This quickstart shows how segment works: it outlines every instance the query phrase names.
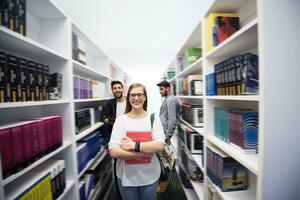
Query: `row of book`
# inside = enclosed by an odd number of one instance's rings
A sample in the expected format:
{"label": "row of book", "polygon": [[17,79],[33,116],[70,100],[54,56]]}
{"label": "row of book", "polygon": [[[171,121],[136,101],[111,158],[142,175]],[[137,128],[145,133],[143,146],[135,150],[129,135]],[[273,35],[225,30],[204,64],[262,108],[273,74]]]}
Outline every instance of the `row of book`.
{"label": "row of book", "polygon": [[0,3],[0,25],[5,27],[13,31],[21,34],[25,36],[26,34],[26,12],[27,14],[26,7],[26,0],[1,0]]}
{"label": "row of book", "polygon": [[5,178],[19,171],[41,157],[54,150],[62,145],[62,118],[59,116],[52,116],[48,117],[44,117],[35,119],[27,119],[23,121],[13,122],[7,123],[0,125],[0,150],[2,162],[2,166],[3,174],[4,178]]}
{"label": "row of book", "polygon": [[205,28],[205,53],[209,52],[212,49],[224,41],[232,35],[237,31],[239,30],[239,15],[236,13],[211,13],[205,18],[204,22]]}
{"label": "row of book", "polygon": [[189,151],[183,146],[181,146],[180,156],[180,160],[187,174],[191,180],[197,182],[202,183],[203,181],[203,173],[199,167],[198,166],[196,162],[191,156]]}
{"label": "row of book", "polygon": [[195,62],[200,58],[202,57],[202,49],[200,48],[193,47],[185,50],[182,56],[178,56],[176,60],[177,70],[178,68],[177,72],[179,73],[184,70],[189,66]]}
{"label": "row of book", "polygon": [[248,188],[248,170],[242,165],[234,159],[213,145],[210,145],[206,148],[207,152],[206,156],[207,166],[207,175],[212,182],[217,186],[224,192],[232,191],[245,190]]}
{"label": "row of book", "polygon": [[178,95],[179,95],[198,96],[203,95],[203,86],[202,75],[190,75],[185,78],[178,78],[177,83],[178,91]]}
{"label": "row of book", "polygon": [[219,138],[227,143],[230,143],[238,147],[245,152],[251,153],[258,153],[258,123],[259,119],[258,116],[258,112],[250,109],[233,109],[221,107],[215,107],[214,111],[214,115],[215,135]]}
{"label": "row of book", "polygon": [[61,98],[62,75],[58,73],[49,74],[49,66],[47,65],[41,64],[34,61],[24,59],[13,55],[0,52],[0,103],[5,102],[30,101],[38,101]]}
{"label": "row of book", "polygon": [[9,186],[7,193],[7,199],[22,200],[27,200],[32,199],[37,200],[42,199],[47,200],[58,199],[64,191],[66,187],[65,162],[64,160],[47,160],[39,166],[25,175],[22,179],[15,181],[13,185]]}
{"label": "row of book", "polygon": [[218,95],[235,95],[254,94],[258,94],[259,85],[258,56],[254,54],[250,53],[244,53],[246,54],[234,56],[215,65],[214,68],[216,79],[216,87]]}
{"label": "row of book", "polygon": [[101,146],[101,141],[100,132],[98,131],[94,131],[94,132],[87,136],[77,141],[77,157],[78,171],[79,175],[81,172],[94,157],[100,152]]}
{"label": "row of book", "polygon": [[81,99],[100,98],[104,98],[105,96],[105,83],[96,80],[92,80],[88,79],[78,76],[74,76],[73,78],[74,84],[74,98],[77,99]]}
{"label": "row of book", "polygon": [[178,127],[178,135],[182,142],[188,149],[192,154],[202,154],[203,146],[203,136],[198,133],[190,128],[188,126],[181,122]]}
{"label": "row of book", "polygon": [[108,190],[108,186],[113,182],[114,182],[113,177],[113,164],[112,159],[109,154],[105,151],[103,151],[104,156],[101,156],[99,161],[97,160],[94,162],[99,164],[92,166],[86,171],[80,180],[79,195],[80,193],[80,200],[97,199],[104,199],[105,194],[109,192]]}
{"label": "row of book", "polygon": [[202,105],[194,104],[182,103],[181,105],[181,109],[182,119],[189,123],[191,125],[195,127],[203,127],[203,107]]}
{"label": "row of book", "polygon": [[86,46],[84,42],[78,35],[73,32],[72,33],[72,58],[77,61],[85,65],[87,62]]}
{"label": "row of book", "polygon": [[92,107],[84,108],[75,111],[75,130],[76,134],[78,134],[94,125],[96,123],[101,121],[102,106],[98,106],[96,107]]}

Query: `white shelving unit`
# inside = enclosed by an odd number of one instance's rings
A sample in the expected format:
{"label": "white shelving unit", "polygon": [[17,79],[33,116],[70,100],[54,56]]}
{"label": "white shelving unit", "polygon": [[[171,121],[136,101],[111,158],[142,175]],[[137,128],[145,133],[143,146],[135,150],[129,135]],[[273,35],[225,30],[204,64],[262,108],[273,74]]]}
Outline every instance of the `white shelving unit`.
{"label": "white shelving unit", "polygon": [[[91,133],[104,124],[102,122],[94,124],[90,129],[86,130],[78,135],[75,134],[75,122],[74,111],[83,107],[103,105],[107,99],[111,97],[110,88],[110,81],[114,79],[123,81],[125,85],[129,85],[131,81],[129,77],[117,63],[105,52],[94,43],[54,2],[50,0],[27,0],[27,37],[23,36],[4,27],[0,26],[0,41],[1,45],[0,50],[23,58],[49,65],[51,74],[57,72],[63,74],[62,91],[62,98],[58,100],[41,101],[31,102],[0,103],[0,123],[27,118],[34,118],[55,115],[62,116],[63,132],[63,145],[54,151],[40,158],[22,170],[4,179],[2,176],[2,166],[0,173],[0,199],[6,199],[6,193],[9,187],[13,186],[16,181],[22,181],[26,176],[30,172],[49,159],[60,159],[65,160],[66,166],[66,188],[63,194],[58,199],[79,200],[79,193],[78,188],[80,175],[79,177],[78,173],[76,147],[76,141]],[[105,92],[103,97],[92,99],[74,99],[73,92],[73,76],[76,75],[90,79],[99,81],[105,84]],[[87,65],[84,65],[72,59],[72,32],[74,32],[85,42],[87,51]],[[114,68],[114,76],[109,72],[112,65]],[[92,160],[87,167],[94,165]],[[103,148],[98,156],[102,155]],[[97,157],[93,160],[98,160]]]}
{"label": "white shelving unit", "polygon": [[[220,96],[209,96],[204,93],[204,97],[177,96],[180,101],[186,102],[199,103],[203,102],[204,110],[204,128],[201,132],[204,137],[204,145],[214,145],[235,159],[249,170],[249,185],[248,190],[232,192],[222,192],[218,187],[214,185],[217,191],[224,200],[255,199],[261,200],[270,199],[278,200],[283,199],[296,199],[300,196],[300,192],[296,187],[300,181],[297,176],[300,163],[296,151],[300,144],[297,133],[300,127],[298,121],[300,109],[297,102],[300,96],[300,91],[298,87],[300,83],[298,66],[299,60],[298,50],[300,42],[298,35],[300,27],[294,25],[300,17],[298,10],[300,2],[296,0],[281,1],[277,0],[212,0],[202,20],[213,12],[237,12],[240,17],[240,29],[225,41],[212,49],[208,52],[204,52],[202,58],[181,72],[177,72],[170,82],[176,85],[176,80],[192,74],[198,74],[202,71],[204,81],[206,75],[214,71],[214,65],[233,56],[249,52],[259,55],[259,95]],[[259,154],[246,153],[234,145],[226,143],[215,136],[214,123],[214,107],[250,108],[259,111]],[[189,47],[204,47],[205,36],[206,32],[204,23],[200,23],[185,43],[176,56],[180,56]],[[204,192],[204,199],[207,200],[207,185],[210,181],[205,173]],[[272,22],[275,16],[279,16],[282,23],[278,26]],[[194,34],[200,30],[202,37],[195,39]],[[175,58],[164,72],[170,68],[174,68]],[[192,155],[195,160],[199,160],[202,156]],[[207,161],[201,170],[205,171]],[[276,178],[280,171],[280,179]]]}

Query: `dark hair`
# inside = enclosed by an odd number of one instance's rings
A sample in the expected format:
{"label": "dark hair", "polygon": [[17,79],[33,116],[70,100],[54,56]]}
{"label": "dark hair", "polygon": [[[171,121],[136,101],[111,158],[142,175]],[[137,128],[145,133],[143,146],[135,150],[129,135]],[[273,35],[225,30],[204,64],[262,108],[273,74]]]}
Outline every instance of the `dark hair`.
{"label": "dark hair", "polygon": [[114,85],[119,84],[120,84],[123,89],[123,84],[119,81],[112,81],[111,84],[111,89],[112,89]]}
{"label": "dark hair", "polygon": [[126,107],[125,111],[124,115],[125,114],[129,113],[132,109],[132,107],[129,100],[130,96],[130,93],[133,88],[140,87],[142,88],[145,96],[145,101],[143,105],[143,108],[146,112],[147,110],[147,92],[145,86],[139,83],[135,83],[131,85],[129,86],[131,87],[129,87],[126,99]]}
{"label": "dark hair", "polygon": [[170,83],[168,81],[164,80],[165,81],[162,81],[156,85],[160,87],[162,86],[163,87],[167,87],[165,88],[170,87]]}

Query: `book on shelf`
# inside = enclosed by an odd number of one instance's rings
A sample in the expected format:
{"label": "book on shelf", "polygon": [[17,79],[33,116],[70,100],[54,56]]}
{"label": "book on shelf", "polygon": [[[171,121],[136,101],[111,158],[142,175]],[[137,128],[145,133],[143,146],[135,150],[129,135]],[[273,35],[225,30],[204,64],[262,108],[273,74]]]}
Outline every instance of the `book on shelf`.
{"label": "book on shelf", "polygon": [[258,94],[259,84],[258,60],[258,56],[254,54],[250,53],[246,53],[242,55],[237,55],[230,58],[219,63],[214,66],[216,75],[217,93],[219,95],[237,95],[254,94]]}
{"label": "book on shelf", "polygon": [[244,166],[228,155],[216,147],[212,145],[208,145],[206,149],[207,153],[207,175],[212,182],[217,186],[224,192],[244,190],[248,189],[248,170]]}
{"label": "book on shelf", "polygon": [[200,48],[193,47],[191,48],[186,49],[183,56],[184,56],[185,64],[185,68],[186,68],[190,65],[197,61],[202,55],[202,49]]}
{"label": "book on shelf", "polygon": [[[145,142],[152,141],[152,133],[150,132],[135,132],[131,131],[133,132],[128,132],[127,131],[126,136],[130,138],[135,142]],[[152,158],[150,157],[143,157],[139,159],[130,159],[125,161],[126,164],[144,164],[151,163]]]}
{"label": "book on shelf", "polygon": [[37,199],[57,199],[63,192],[65,188],[65,175],[61,175],[65,173],[65,160],[47,160],[33,170],[24,175],[21,179],[18,179],[11,184],[8,185],[6,189],[6,199],[29,199],[33,197],[33,196]]}
{"label": "book on shelf", "polygon": [[196,161],[192,158],[190,154],[185,148],[186,147],[182,147],[181,150],[180,159],[183,166],[186,172],[190,179],[196,182],[203,182],[203,173],[196,163]]}
{"label": "book on shelf", "polygon": [[32,61],[28,61],[28,69],[29,83],[28,88],[29,86],[28,92],[29,90],[28,98],[29,96],[30,101],[37,101],[37,95],[39,94],[36,94],[37,81],[36,72],[36,63]]}
{"label": "book on shelf", "polygon": [[182,72],[185,68],[185,57],[183,56],[179,56],[176,58],[176,62],[177,70],[178,72]]}
{"label": "book on shelf", "polygon": [[62,87],[63,75],[59,73],[54,73],[50,75],[50,99],[53,100],[61,99],[62,97]]}
{"label": "book on shelf", "polygon": [[44,100],[43,97],[43,91],[45,82],[44,81],[45,77],[44,79],[44,65],[39,63],[37,63],[37,71],[36,69],[37,76],[37,80],[38,90],[36,91],[38,94],[38,99],[36,100],[40,101]]}
{"label": "book on shelf", "polygon": [[182,115],[182,119],[189,123],[191,125],[195,127],[203,127],[203,106],[201,105],[194,104],[182,103],[181,106]]}
{"label": "book on shelf", "polygon": [[24,101],[29,101],[28,94],[28,86],[29,82],[28,69],[28,64],[26,59],[21,59],[20,57],[19,61],[20,75],[19,73],[20,83],[20,87],[17,89],[20,91],[21,95],[21,101],[26,102]]}
{"label": "book on shelf", "polygon": [[206,82],[206,95],[209,96],[217,95],[217,91],[216,87],[217,89],[216,82],[216,75],[215,73],[211,73],[205,76]]}
{"label": "book on shelf", "polygon": [[194,96],[195,95],[202,95],[203,93],[203,86],[202,75],[200,74],[198,75],[191,75],[187,76],[187,85],[188,95]]}
{"label": "book on shelf", "polygon": [[207,53],[216,46],[229,37],[240,28],[237,23],[236,25],[236,17],[238,21],[239,15],[236,13],[210,13],[204,20],[205,33],[204,52]]}
{"label": "book on shelf", "polygon": [[21,100],[21,94],[19,90],[18,90],[20,86],[20,75],[19,62],[17,57],[12,55],[7,55],[7,63],[8,79],[9,89],[10,95],[8,95],[8,97],[10,96],[10,101],[12,102],[16,102]]}
{"label": "book on shelf", "polygon": [[[8,95],[6,94],[8,90],[7,87],[7,78],[8,76],[7,69],[6,54],[4,52],[0,52],[0,103],[6,102],[7,100],[6,96]],[[1,2],[0,4],[2,4]]]}

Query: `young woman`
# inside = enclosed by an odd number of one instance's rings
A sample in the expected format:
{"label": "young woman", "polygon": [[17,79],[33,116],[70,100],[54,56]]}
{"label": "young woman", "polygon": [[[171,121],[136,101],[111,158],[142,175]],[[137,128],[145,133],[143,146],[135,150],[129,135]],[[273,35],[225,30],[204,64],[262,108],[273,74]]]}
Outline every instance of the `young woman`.
{"label": "young woman", "polygon": [[164,149],[165,142],[165,138],[162,126],[159,117],[155,116],[152,128],[151,125],[150,114],[147,113],[147,95],[145,87],[142,84],[136,83],[130,86],[128,91],[126,105],[125,114],[117,118],[114,125],[109,146],[110,155],[114,158],[117,158],[117,170],[118,184],[123,200],[156,200],[156,190],[161,170],[159,161],[155,153],[160,152]]}

